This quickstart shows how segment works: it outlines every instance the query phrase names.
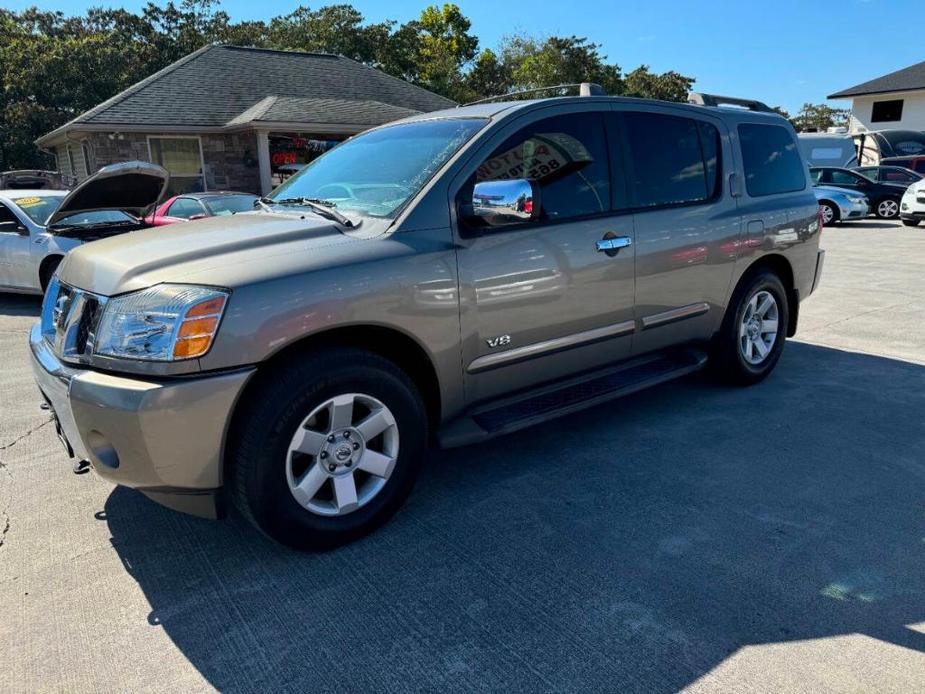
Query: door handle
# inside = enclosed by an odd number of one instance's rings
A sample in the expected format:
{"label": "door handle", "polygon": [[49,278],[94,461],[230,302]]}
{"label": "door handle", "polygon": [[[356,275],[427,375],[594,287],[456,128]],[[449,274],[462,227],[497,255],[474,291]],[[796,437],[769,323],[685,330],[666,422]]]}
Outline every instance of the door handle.
{"label": "door handle", "polygon": [[604,253],[611,257],[617,254],[620,249],[633,245],[631,237],[625,236],[619,236],[609,235],[604,238],[596,242],[596,251]]}

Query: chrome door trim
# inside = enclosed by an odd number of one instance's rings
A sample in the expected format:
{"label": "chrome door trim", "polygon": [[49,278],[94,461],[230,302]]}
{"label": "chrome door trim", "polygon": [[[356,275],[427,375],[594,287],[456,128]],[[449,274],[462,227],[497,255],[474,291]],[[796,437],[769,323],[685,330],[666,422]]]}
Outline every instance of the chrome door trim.
{"label": "chrome door trim", "polygon": [[468,373],[476,373],[521,361],[573,348],[602,340],[630,334],[635,331],[635,321],[631,320],[619,323],[576,333],[562,337],[543,341],[504,351],[481,356],[472,361],[467,368]]}
{"label": "chrome door trim", "polygon": [[707,313],[710,309],[709,304],[702,302],[684,306],[648,316],[642,317],[641,321],[643,330],[668,324],[681,320],[698,316]]}

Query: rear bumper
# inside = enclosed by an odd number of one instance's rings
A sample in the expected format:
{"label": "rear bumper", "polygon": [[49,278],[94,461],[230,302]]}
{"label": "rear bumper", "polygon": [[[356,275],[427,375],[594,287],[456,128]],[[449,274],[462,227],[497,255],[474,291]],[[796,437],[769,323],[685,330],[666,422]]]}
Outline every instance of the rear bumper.
{"label": "rear bumper", "polygon": [[114,483],[138,489],[163,505],[197,515],[216,517],[219,513],[217,493],[222,484],[222,460],[226,427],[238,396],[255,369],[246,369],[217,375],[156,381],[142,380],[71,367],[61,362],[49,348],[36,324],[30,335],[33,370],[38,387],[54,411],[65,446],[73,456],[89,461],[100,476]]}
{"label": "rear bumper", "polygon": [[825,257],[825,250],[821,249],[818,249],[814,277],[810,293],[811,294],[816,290],[821,280]]}

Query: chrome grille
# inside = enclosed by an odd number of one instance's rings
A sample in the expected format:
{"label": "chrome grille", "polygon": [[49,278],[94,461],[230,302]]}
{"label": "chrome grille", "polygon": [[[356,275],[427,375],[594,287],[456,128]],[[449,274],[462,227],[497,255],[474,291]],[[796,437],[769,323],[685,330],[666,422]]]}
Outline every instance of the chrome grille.
{"label": "chrome grille", "polygon": [[105,298],[70,286],[53,279],[47,290],[42,309],[42,331],[45,339],[60,358],[72,361],[84,361],[89,359],[93,352],[94,337],[105,303]]}

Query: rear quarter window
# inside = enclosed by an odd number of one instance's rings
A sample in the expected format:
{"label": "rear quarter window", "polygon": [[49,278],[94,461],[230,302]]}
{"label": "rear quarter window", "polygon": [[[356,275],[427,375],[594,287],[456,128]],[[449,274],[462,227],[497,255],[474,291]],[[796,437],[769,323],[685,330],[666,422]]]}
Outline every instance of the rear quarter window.
{"label": "rear quarter window", "polygon": [[806,177],[797,145],[788,129],[781,126],[760,124],[743,123],[737,127],[744,165],[747,192],[750,196],[757,197],[803,190],[806,186]]}

